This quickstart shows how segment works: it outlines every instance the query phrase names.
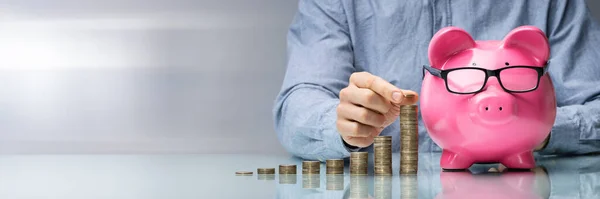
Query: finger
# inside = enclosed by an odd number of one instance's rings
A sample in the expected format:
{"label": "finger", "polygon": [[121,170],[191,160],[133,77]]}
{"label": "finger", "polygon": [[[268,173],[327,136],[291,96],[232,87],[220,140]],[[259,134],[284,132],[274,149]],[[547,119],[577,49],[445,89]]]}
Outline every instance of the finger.
{"label": "finger", "polygon": [[375,132],[371,135],[367,137],[360,137],[342,136],[342,137],[347,143],[353,146],[362,147],[367,147],[371,145],[374,141],[374,138],[380,134],[382,132],[383,128],[379,128],[379,130]]}
{"label": "finger", "polygon": [[386,120],[386,117],[382,114],[371,110],[364,107],[360,107],[356,105],[348,103],[341,103],[338,107],[337,113],[340,117],[361,123],[367,125],[375,127],[383,127]]}
{"label": "finger", "polygon": [[389,101],[395,103],[401,103],[404,97],[403,91],[385,80],[377,76],[371,74],[367,72],[359,72],[357,73],[353,73],[350,78],[350,83],[360,88],[366,88],[372,90],[376,93],[380,95]]}
{"label": "finger", "polygon": [[340,99],[343,101],[347,101],[351,103],[359,105],[381,113],[386,113],[392,107],[391,103],[380,95],[369,89],[363,89],[352,85],[340,91]]}
{"label": "finger", "polygon": [[344,136],[357,137],[363,137],[363,138],[371,136],[373,133],[377,131],[377,128],[359,123],[357,122],[351,121],[344,119],[338,119],[337,122],[337,128],[340,134]]}
{"label": "finger", "polygon": [[409,90],[402,90],[403,94],[404,94],[402,102],[395,104],[398,105],[412,105],[417,103],[419,99],[419,95],[415,91]]}
{"label": "finger", "polygon": [[400,115],[400,107],[393,106],[384,116],[386,118],[386,122],[384,123],[383,127],[386,127],[390,125],[395,121],[397,120]]}
{"label": "finger", "polygon": [[374,138],[369,137],[363,138],[356,137],[342,136],[345,141],[350,145],[363,148],[370,146],[374,141]]}
{"label": "finger", "polygon": [[376,131],[372,133],[370,137],[374,138],[373,139],[381,134],[381,132],[386,128],[384,127],[380,127],[375,129],[377,130]]}

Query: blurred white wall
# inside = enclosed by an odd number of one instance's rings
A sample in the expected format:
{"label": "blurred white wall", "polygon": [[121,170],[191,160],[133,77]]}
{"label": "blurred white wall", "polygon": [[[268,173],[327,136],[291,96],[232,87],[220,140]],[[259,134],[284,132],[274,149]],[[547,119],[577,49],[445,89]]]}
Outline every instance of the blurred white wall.
{"label": "blurred white wall", "polygon": [[[284,74],[286,57],[285,44],[286,31],[296,10],[297,0],[0,0],[0,153],[278,153],[286,153],[277,141],[271,116],[271,108]],[[600,8],[598,1],[588,1],[597,18]]]}
{"label": "blurred white wall", "polygon": [[261,0],[0,0],[0,153],[167,153],[174,152],[209,153],[285,153],[277,141],[273,128],[271,108],[281,83],[285,68],[285,44],[286,32],[296,8],[297,1]]}

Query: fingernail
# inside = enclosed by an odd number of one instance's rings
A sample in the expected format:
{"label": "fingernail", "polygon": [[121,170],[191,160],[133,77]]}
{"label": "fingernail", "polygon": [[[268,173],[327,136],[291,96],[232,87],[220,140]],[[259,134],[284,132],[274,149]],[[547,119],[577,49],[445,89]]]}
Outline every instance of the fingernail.
{"label": "fingernail", "polygon": [[397,101],[395,102],[400,102],[402,94],[399,92],[393,92],[392,96],[393,100]]}

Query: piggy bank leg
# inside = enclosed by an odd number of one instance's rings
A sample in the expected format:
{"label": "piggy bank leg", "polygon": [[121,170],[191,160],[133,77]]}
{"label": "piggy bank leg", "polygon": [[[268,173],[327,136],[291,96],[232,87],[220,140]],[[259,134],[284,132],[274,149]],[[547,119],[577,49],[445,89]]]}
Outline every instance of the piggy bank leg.
{"label": "piggy bank leg", "polygon": [[509,156],[500,162],[508,168],[515,169],[530,169],[535,167],[535,162],[534,157],[532,151],[529,151]]}
{"label": "piggy bank leg", "polygon": [[464,155],[457,153],[452,152],[447,150],[443,150],[442,153],[440,163],[441,168],[445,170],[461,170],[468,169],[474,162],[474,161]]}

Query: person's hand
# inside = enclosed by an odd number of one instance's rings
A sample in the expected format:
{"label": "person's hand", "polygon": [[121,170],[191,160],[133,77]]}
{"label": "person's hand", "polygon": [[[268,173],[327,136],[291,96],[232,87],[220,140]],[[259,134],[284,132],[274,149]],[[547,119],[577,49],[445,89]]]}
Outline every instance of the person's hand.
{"label": "person's hand", "polygon": [[[385,80],[379,77],[366,72],[358,72],[351,75],[348,86],[340,91],[340,102],[337,108],[337,119],[336,126],[344,141],[348,144],[357,147],[366,147],[370,145],[374,142],[374,137],[378,136],[384,128],[388,126],[396,120],[399,115],[400,105],[411,104],[415,104],[418,100],[418,93],[408,90],[401,90]],[[406,94],[411,94],[415,96],[411,98],[404,98]]]}

